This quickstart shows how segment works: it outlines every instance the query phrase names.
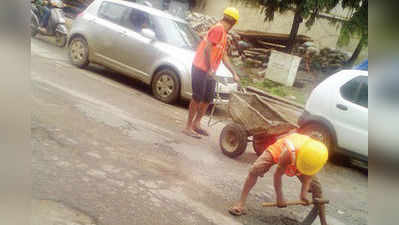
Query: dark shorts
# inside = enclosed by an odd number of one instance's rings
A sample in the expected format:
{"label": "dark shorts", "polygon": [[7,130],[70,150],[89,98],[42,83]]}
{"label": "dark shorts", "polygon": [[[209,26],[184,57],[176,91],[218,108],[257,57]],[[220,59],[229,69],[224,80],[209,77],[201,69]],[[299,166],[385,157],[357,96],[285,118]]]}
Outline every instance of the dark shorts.
{"label": "dark shorts", "polygon": [[214,79],[210,79],[207,73],[207,72],[204,71],[195,67],[196,66],[192,66],[192,83],[193,99],[198,102],[203,102],[208,103],[212,102],[213,99],[215,94],[216,81]]}

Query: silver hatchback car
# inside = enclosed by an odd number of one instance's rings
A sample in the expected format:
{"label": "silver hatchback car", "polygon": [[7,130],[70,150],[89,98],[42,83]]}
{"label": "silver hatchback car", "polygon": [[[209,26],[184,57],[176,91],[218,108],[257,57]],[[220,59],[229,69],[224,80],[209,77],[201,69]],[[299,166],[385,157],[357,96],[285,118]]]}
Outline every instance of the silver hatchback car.
{"label": "silver hatchback car", "polygon": [[[90,63],[97,63],[134,78],[138,79],[151,86],[155,97],[166,103],[172,103],[180,98],[191,99],[192,94],[191,81],[191,69],[196,47],[199,43],[200,39],[185,21],[162,11],[136,3],[118,0],[95,0],[82,14],[78,15],[72,25],[69,38],[69,55],[73,64],[83,68]],[[234,81],[232,75],[222,63],[215,75],[218,82],[216,92],[222,101],[227,101],[231,92],[236,91],[238,86]]]}

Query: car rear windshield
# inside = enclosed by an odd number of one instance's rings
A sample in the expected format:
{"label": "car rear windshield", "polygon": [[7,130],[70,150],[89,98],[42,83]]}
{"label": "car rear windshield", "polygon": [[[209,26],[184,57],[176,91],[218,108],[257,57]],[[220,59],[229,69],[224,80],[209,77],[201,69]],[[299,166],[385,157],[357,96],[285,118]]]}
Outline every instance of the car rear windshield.
{"label": "car rear windshield", "polygon": [[198,35],[188,26],[188,24],[176,21],[170,19],[160,18],[159,17],[156,19],[159,26],[162,30],[162,41],[164,41],[172,45],[183,48],[196,49],[200,41],[200,39]]}

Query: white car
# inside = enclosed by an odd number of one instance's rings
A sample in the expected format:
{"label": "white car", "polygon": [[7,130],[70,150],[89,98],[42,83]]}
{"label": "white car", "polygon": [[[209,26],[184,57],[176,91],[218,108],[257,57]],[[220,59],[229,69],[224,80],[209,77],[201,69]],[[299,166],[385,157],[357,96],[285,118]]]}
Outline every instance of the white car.
{"label": "white car", "polygon": [[335,153],[340,153],[362,161],[368,162],[368,71],[354,70],[343,70],[331,76],[317,86],[311,94],[306,104],[304,113],[300,118],[298,122],[302,132],[322,141],[326,144],[329,149],[331,157]]}

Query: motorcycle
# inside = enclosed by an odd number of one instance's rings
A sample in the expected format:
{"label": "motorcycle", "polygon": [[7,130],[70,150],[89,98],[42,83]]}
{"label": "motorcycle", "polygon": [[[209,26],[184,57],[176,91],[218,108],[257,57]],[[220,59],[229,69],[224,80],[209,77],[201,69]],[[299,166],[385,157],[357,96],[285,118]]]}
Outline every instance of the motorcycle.
{"label": "motorcycle", "polygon": [[66,25],[66,20],[62,8],[64,7],[64,3],[60,0],[49,0],[49,8],[51,13],[49,18],[48,23],[44,30],[40,28],[40,22],[39,18],[41,18],[41,14],[39,8],[31,0],[31,7],[32,5],[31,12],[31,36],[33,37],[39,34],[46,36],[55,36],[56,42],[56,46],[60,47],[64,47],[67,43],[68,31]]}

